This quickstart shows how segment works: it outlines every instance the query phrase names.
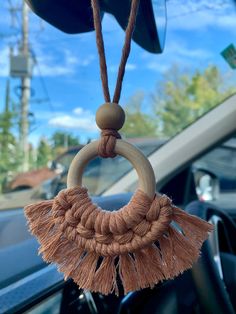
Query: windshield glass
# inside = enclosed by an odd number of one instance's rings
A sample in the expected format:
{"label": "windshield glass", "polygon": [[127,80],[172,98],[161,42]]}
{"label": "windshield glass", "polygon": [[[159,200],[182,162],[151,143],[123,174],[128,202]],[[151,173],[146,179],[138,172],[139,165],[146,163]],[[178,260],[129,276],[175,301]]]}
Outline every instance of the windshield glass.
{"label": "windshield glass", "polygon": [[[11,10],[11,4],[6,3],[0,7],[1,21],[0,64],[1,98],[0,133],[1,158],[0,173],[0,209],[21,207],[33,201],[55,196],[56,192],[66,187],[66,178],[69,166],[76,153],[88,142],[99,137],[99,131],[95,122],[95,114],[98,107],[104,102],[102,93],[94,32],[72,35],[66,34],[53,27],[29,11],[28,31],[24,40],[28,40],[28,65],[24,67],[23,39],[20,12]],[[167,1],[167,13],[168,21],[164,54],[151,54],[133,42],[131,54],[127,65],[122,96],[120,102],[126,112],[126,122],[121,131],[122,137],[138,146],[147,156],[180,131],[235,92],[235,83],[236,77],[230,57],[234,51],[235,23],[235,5],[233,1],[215,1],[213,5],[202,1],[188,1],[183,4],[178,0]],[[89,163],[84,174],[84,182],[92,195],[98,195],[102,193],[131,169],[131,165],[122,156],[109,160],[98,159]],[[102,19],[111,94],[114,88],[124,35],[123,31],[113,16],[106,13]],[[159,26],[161,46],[164,42],[164,2],[160,5],[153,0],[153,5],[156,21]],[[21,71],[31,72],[25,83]],[[112,38],[117,39],[115,47]],[[22,91],[28,89],[28,94]],[[24,97],[28,98],[27,105]]]}
{"label": "windshield glass", "polygon": [[[104,103],[101,83],[95,35],[94,31],[71,34],[65,33],[41,19],[28,8],[23,5],[23,0],[1,1],[0,8],[0,258],[1,262],[0,289],[13,285],[40,270],[44,270],[46,265],[38,253],[39,244],[28,231],[23,209],[28,204],[54,198],[66,185],[68,170],[75,155],[88,143],[99,138],[100,132],[95,122],[96,109]],[[190,156],[186,162],[194,175],[196,194],[203,201],[215,200],[215,194],[221,195],[224,207],[229,196],[234,200],[236,188],[236,143],[235,131],[221,136],[221,130],[217,129],[215,141],[210,148],[205,144],[202,154],[197,154],[185,137],[178,142],[178,136],[202,116],[211,111],[236,92],[236,3],[232,0],[199,1],[189,0],[166,0],[167,12],[167,21],[165,17],[165,0],[158,1],[152,0],[161,46],[165,46],[163,54],[156,54],[142,48],[142,40],[147,40],[140,27],[140,45],[133,41],[131,52],[126,68],[120,102],[126,113],[126,120],[124,126],[120,131],[122,138],[138,147],[152,161],[153,167],[157,166],[154,152],[164,152],[159,161],[162,166],[167,161],[166,169],[173,169],[168,173],[158,168],[156,177],[179,192],[176,181],[168,182],[170,177],[180,173],[182,155],[176,150],[180,146],[185,148],[186,156]],[[120,193],[133,192],[136,186],[132,179],[128,190],[123,182],[130,174],[132,166],[124,157],[117,156],[105,159],[96,158],[89,163],[84,171],[83,182],[92,197]],[[105,13],[102,22],[111,97],[113,96],[124,38],[124,31],[112,14]],[[163,150],[177,137],[174,155],[172,146],[167,153]],[[202,142],[207,143],[212,138],[202,135]],[[182,178],[177,184],[184,186]],[[183,198],[188,199],[188,189]],[[220,122],[221,115],[214,118]],[[189,154],[189,150],[194,151],[195,155]],[[165,34],[165,22],[168,27]],[[176,160],[180,166],[175,166]],[[149,48],[153,46],[151,41]],[[105,3],[113,0],[100,2]]]}

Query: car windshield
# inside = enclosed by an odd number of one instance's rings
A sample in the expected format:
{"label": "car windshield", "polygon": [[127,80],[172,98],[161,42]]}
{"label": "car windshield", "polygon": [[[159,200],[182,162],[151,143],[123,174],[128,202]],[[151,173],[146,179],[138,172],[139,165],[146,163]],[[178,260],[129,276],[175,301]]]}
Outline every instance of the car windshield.
{"label": "car windshield", "polygon": [[[235,113],[236,89],[236,2],[232,0],[199,1],[191,0],[166,0],[167,27],[165,31],[165,4],[165,0],[152,2],[160,42],[155,43],[156,31],[152,32],[148,18],[133,37],[131,51],[126,67],[120,103],[126,114],[125,124],[119,132],[124,140],[136,146],[151,162],[156,176],[158,191],[169,194],[159,188],[158,183],[170,190],[177,190],[178,206],[199,198],[202,202],[221,200],[224,208],[232,206],[228,199],[233,200],[235,209],[236,181],[236,136],[235,121],[230,120],[230,111]],[[67,176],[70,165],[75,156],[89,143],[100,138],[100,131],[95,122],[96,111],[104,102],[95,34],[90,20],[88,33],[82,24],[81,32],[64,32],[39,17],[26,4],[32,0],[8,0],[0,3],[0,261],[0,298],[1,291],[35,273],[46,268],[43,260],[37,253],[39,244],[28,232],[23,208],[29,204],[52,199],[63,189],[67,188]],[[132,177],[133,165],[121,155],[114,158],[95,158],[89,162],[84,170],[82,184],[87,187],[90,195],[96,200],[112,199],[111,194],[123,195],[126,202],[137,186],[138,176]],[[111,99],[113,97],[125,34],[123,22],[108,11],[101,14]],[[193,182],[193,193],[190,187],[182,193],[181,187]],[[58,313],[39,310],[33,313]],[[113,0],[100,1],[101,5],[107,4]],[[131,1],[120,1],[120,6],[124,3]],[[140,1],[144,7],[147,1]],[[21,298],[21,294],[17,294],[15,298]],[[181,176],[184,171],[186,178]],[[30,293],[31,288],[24,293]]]}
{"label": "car windshield", "polygon": [[[1,155],[0,162],[0,209],[21,207],[33,200],[45,199],[66,186],[66,178],[69,166],[73,158],[86,143],[99,137],[99,131],[95,121],[96,110],[103,100],[94,32],[71,35],[61,32],[29,11],[27,12],[28,24],[27,34],[22,34],[20,12],[13,10],[11,2],[0,5],[1,20],[0,67],[1,93],[0,138]],[[127,64],[122,95],[120,102],[126,113],[126,122],[120,132],[123,138],[138,146],[147,156],[180,131],[235,92],[236,77],[230,54],[234,54],[235,20],[235,5],[233,1],[216,1],[210,4],[205,1],[188,1],[184,4],[175,0],[167,2],[168,25],[164,52],[160,54],[149,53],[133,41],[131,54]],[[131,164],[123,158],[118,156],[112,160],[104,160],[98,159],[88,164],[83,178],[92,196],[101,194],[131,169]],[[113,93],[124,36],[124,32],[113,16],[106,13],[102,22],[107,59],[110,88]],[[21,72],[24,67],[23,38],[28,42],[28,70],[31,74],[27,77],[24,88],[24,76]],[[158,6],[154,0],[153,6],[157,17]],[[161,37],[165,35],[160,25]],[[24,89],[29,89],[25,94]]]}

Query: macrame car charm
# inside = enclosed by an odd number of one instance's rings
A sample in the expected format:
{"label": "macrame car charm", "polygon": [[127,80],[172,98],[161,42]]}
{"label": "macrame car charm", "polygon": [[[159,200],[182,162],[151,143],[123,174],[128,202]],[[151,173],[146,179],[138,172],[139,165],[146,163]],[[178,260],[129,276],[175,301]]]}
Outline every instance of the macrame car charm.
{"label": "macrame car charm", "polygon": [[[43,255],[44,261],[57,263],[59,271],[63,272],[66,278],[70,277],[81,288],[107,295],[114,292],[118,295],[120,291],[117,282],[121,282],[124,294],[147,287],[152,287],[160,281],[173,278],[187,269],[191,268],[193,263],[199,258],[201,245],[212,229],[212,225],[177,208],[166,195],[161,195],[155,192],[156,183],[153,170],[147,158],[135,147],[121,139],[118,130],[122,128],[125,118],[124,110],[118,105],[125,68],[130,49],[130,45],[138,10],[139,0],[132,0],[130,13],[114,96],[111,102],[109,93],[104,46],[103,42],[99,6],[97,0],[92,0],[92,4],[97,43],[99,55],[104,96],[106,103],[98,109],[95,120],[102,131],[100,140],[92,142],[79,151],[72,162],[68,173],[67,188],[61,191],[53,200],[43,201],[37,204],[26,206],[25,213],[28,220],[30,230],[38,239],[41,245],[39,252]],[[105,158],[117,156],[116,154],[124,156],[130,161],[136,170],[139,178],[139,187],[128,204],[117,211],[107,211],[100,208],[90,200],[86,187],[82,187],[82,175],[87,163],[98,155]]]}

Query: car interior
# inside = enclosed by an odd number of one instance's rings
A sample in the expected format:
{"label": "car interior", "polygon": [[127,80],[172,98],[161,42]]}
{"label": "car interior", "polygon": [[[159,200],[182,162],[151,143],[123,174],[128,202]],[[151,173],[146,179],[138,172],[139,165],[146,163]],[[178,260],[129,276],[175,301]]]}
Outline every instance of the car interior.
{"label": "car interior", "polygon": [[[38,253],[39,245],[37,239],[30,234],[22,206],[18,205],[16,193],[12,195],[17,204],[6,208],[4,204],[10,204],[12,196],[7,194],[4,203],[0,198],[0,313],[57,314],[71,313],[98,314],[150,314],[209,314],[236,314],[236,123],[231,124],[229,130],[223,137],[216,140],[197,154],[158,182],[158,164],[157,169],[156,189],[158,193],[168,195],[174,204],[187,212],[211,223],[214,229],[202,246],[200,257],[193,267],[171,280],[164,280],[153,287],[118,295],[104,295],[81,289],[70,279],[64,280],[63,274],[58,272],[56,264],[47,264]],[[129,203],[136,186],[123,187],[122,193],[107,195],[106,190],[124,177],[128,177],[133,166],[120,156],[113,159],[96,158],[87,167],[84,173],[86,185],[91,193],[92,201],[103,209],[109,211],[115,211]],[[52,1],[25,0],[33,15],[37,16],[59,32],[64,32],[68,36],[81,36],[81,34],[94,32],[94,27],[90,0],[67,1],[63,0]],[[168,51],[168,44],[165,51],[165,30],[172,8],[168,12],[168,6],[182,6],[180,0],[140,0],[139,12],[133,37],[133,41],[144,53],[161,55]],[[65,187],[70,163],[83,146],[70,145],[72,146],[57,154],[48,168],[56,173],[36,187],[24,189],[24,193],[32,192],[30,197],[32,202],[39,199],[52,199]],[[99,0],[102,22],[108,13],[124,34],[130,9],[130,0]],[[150,138],[134,144],[151,160],[160,149],[165,150],[165,146],[177,135],[169,133],[171,136]],[[202,6],[193,6],[198,1],[188,0],[191,13],[205,10],[214,17],[214,10],[207,1],[200,1]],[[230,1],[216,1],[219,13],[225,6],[236,14],[236,2]],[[206,120],[210,110],[214,111],[215,106],[221,107],[222,100],[203,113]],[[236,103],[235,102],[231,119],[236,122]],[[175,133],[181,137],[182,129],[188,130],[188,123]],[[227,121],[222,122],[219,116],[218,133]],[[122,285],[118,277],[118,287],[122,291]],[[184,20],[187,13],[183,10],[182,15]],[[175,98],[178,107],[179,94]],[[228,97],[234,97],[235,90]],[[112,49],[117,49],[114,41]],[[194,127],[195,119],[190,122]],[[205,135],[207,140],[210,135]]]}
{"label": "car interior", "polygon": [[[24,236],[29,238],[23,243],[27,249],[24,254],[23,246],[19,248],[18,256],[21,261],[22,269],[17,269],[18,273],[13,273],[8,264],[1,270],[7,279],[1,281],[1,287],[4,294],[1,294],[1,302],[13,312],[45,312],[54,310],[61,313],[162,313],[234,313],[235,303],[235,242],[236,230],[235,226],[236,216],[235,208],[225,201],[225,205],[217,206],[217,202],[203,202],[198,200],[194,178],[196,164],[205,159],[212,151],[188,166],[173,177],[168,183],[164,185],[160,192],[169,194],[176,204],[180,205],[190,213],[212,222],[215,229],[210,239],[204,244],[200,258],[193,268],[174,279],[157,285],[154,289],[146,289],[136,292],[132,292],[125,296],[104,296],[86,291],[79,290],[72,280],[63,281],[63,277],[59,274],[54,266],[45,266],[44,262],[37,254],[38,245],[36,240],[29,236],[26,227]],[[95,200],[103,209],[112,210],[119,208],[129,200],[131,194],[125,194],[108,197],[96,197]],[[17,228],[25,222],[20,216],[14,227],[6,223],[5,234],[13,227]],[[9,263],[14,263],[16,252],[8,249]],[[21,285],[16,285],[11,289],[6,289],[20,279]],[[3,231],[0,238],[4,237]],[[29,268],[23,272],[24,268]],[[213,151],[220,148],[216,147]],[[220,161],[215,159],[216,163]]]}

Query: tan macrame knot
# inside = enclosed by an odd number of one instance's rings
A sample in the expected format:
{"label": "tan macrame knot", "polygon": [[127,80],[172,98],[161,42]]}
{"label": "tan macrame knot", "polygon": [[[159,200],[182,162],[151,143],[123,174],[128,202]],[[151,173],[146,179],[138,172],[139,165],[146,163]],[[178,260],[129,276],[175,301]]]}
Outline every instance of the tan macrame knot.
{"label": "tan macrame knot", "polygon": [[169,225],[172,220],[172,207],[170,199],[166,196],[156,197],[152,202],[146,197],[144,193],[139,190],[134,196],[128,205],[115,212],[104,211],[93,204],[85,191],[80,189],[78,194],[77,188],[70,191],[69,196],[66,190],[61,191],[55,199],[52,208],[53,216],[56,224],[60,225],[60,229],[65,235],[69,239],[73,238],[78,243],[79,241],[85,250],[94,251],[103,256],[115,256],[121,254],[138,250],[153,242],[167,230]]}
{"label": "tan macrame knot", "polygon": [[153,287],[157,282],[174,277],[192,266],[193,262],[197,260],[202,243],[207,237],[212,228],[210,224],[196,217],[189,215],[173,205],[170,199],[164,195],[158,195],[152,200],[142,191],[138,190],[127,205],[116,211],[106,211],[93,204],[88,195],[87,189],[82,187],[63,189],[54,200],[46,201],[37,204],[26,206],[25,211],[31,232],[38,238],[41,245],[40,251],[47,262],[56,262],[60,271],[64,272],[66,278],[71,277],[82,288],[101,293],[108,294],[114,291],[118,295],[117,276],[121,280],[125,293],[147,287]]}
{"label": "tan macrame knot", "polygon": [[110,129],[105,129],[101,131],[101,137],[98,148],[98,155],[103,158],[112,158],[116,157],[116,153],[114,151],[115,149],[116,139],[120,139],[121,137],[118,131]]}

